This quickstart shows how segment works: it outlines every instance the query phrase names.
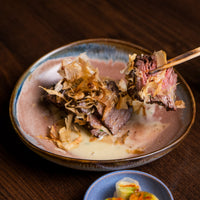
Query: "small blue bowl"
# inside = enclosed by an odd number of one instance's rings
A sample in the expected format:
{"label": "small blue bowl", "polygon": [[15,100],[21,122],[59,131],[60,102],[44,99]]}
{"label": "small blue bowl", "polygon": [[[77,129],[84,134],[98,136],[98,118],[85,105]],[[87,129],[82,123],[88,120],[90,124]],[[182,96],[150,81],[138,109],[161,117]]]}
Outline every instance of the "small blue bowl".
{"label": "small blue bowl", "polygon": [[174,200],[172,194],[168,188],[162,181],[155,177],[147,173],[139,171],[131,170],[125,170],[121,171],[117,171],[109,173],[101,177],[94,182],[88,189],[84,197],[84,200],[105,200],[106,198],[113,197],[113,195],[115,191],[115,186],[116,182],[117,182],[125,177],[129,177],[134,179],[138,181],[141,187],[141,190],[144,191],[149,192],[155,195],[160,200]]}

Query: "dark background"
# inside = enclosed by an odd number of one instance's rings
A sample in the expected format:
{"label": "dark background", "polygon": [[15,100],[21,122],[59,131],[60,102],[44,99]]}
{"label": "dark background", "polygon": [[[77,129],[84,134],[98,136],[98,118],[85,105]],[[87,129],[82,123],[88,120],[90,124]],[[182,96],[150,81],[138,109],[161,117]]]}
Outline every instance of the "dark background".
{"label": "dark background", "polygon": [[[15,84],[18,79],[27,68],[40,57],[52,50],[66,44],[79,40],[93,38],[111,38],[123,40],[137,44],[153,51],[162,49],[166,51],[170,59],[186,51],[200,46],[200,0],[167,0],[163,1],[159,0],[121,1],[114,0],[106,1],[96,1],[88,0],[84,1],[50,0],[36,0],[32,1],[24,0],[8,0],[4,1],[0,0],[0,114],[1,135],[0,138],[0,199],[43,199],[56,200],[60,199],[77,200],[82,199],[86,190],[92,182],[106,172],[91,172],[79,171],[59,166],[43,159],[31,151],[20,141],[11,124],[8,111],[10,96]],[[174,195],[175,200],[199,199],[200,193],[200,152],[199,148],[200,138],[200,117],[199,113],[200,101],[200,58],[195,59],[183,64],[177,68],[191,87],[195,97],[197,105],[197,111],[196,120],[189,134],[177,148],[165,156],[156,161],[135,169],[150,173],[159,178],[167,185]]]}

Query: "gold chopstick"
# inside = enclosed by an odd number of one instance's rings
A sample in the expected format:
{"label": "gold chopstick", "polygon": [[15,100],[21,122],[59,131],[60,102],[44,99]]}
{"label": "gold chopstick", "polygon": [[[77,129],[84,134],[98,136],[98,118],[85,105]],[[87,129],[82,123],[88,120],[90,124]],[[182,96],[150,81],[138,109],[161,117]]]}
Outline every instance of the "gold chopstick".
{"label": "gold chopstick", "polygon": [[157,72],[162,70],[167,69],[176,65],[178,65],[182,63],[197,57],[200,56],[200,47],[199,47],[197,48],[196,48],[192,50],[186,52],[180,55],[169,60],[168,61],[167,63],[153,70],[149,71],[150,74],[153,74]]}

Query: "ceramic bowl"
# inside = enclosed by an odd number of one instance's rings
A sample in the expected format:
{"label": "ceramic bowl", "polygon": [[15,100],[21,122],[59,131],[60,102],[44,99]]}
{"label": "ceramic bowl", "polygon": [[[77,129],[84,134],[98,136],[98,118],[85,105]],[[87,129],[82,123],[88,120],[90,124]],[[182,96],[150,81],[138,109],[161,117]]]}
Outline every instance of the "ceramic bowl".
{"label": "ceramic bowl", "polygon": [[133,170],[121,170],[123,171],[118,171],[109,173],[99,178],[93,183],[91,185],[86,192],[84,198],[84,200],[94,200],[92,199],[99,200],[104,200],[107,198],[113,197],[113,195],[116,189],[115,186],[116,182],[126,177],[128,177],[138,181],[141,188],[141,191],[145,191],[153,194],[160,200],[172,200],[174,199],[172,194],[168,187],[160,180],[154,176],[144,172]]}
{"label": "ceramic bowl", "polygon": [[[56,71],[58,68],[58,61],[65,57],[72,56],[72,57],[77,56],[84,51],[92,59],[97,59],[107,61],[111,60],[126,63],[128,62],[128,55],[134,53],[150,53],[148,50],[131,43],[123,41],[110,39],[92,39],[88,40],[84,40],[72,43],[57,49],[45,55],[38,60],[26,70],[17,83],[13,91],[10,102],[10,117],[13,125],[17,133],[24,143],[32,150],[41,156],[51,161],[64,166],[76,169],[98,171],[107,171],[131,168],[145,164],[155,160],[165,155],[177,146],[185,137],[188,133],[194,121],[196,112],[195,101],[191,90],[186,82],[179,73],[178,76],[178,82],[177,95],[186,103],[186,107],[180,114],[179,119],[183,125],[178,130],[174,130],[170,139],[163,144],[154,149],[144,153],[143,154],[121,159],[95,160],[73,157],[73,155],[64,154],[50,142],[44,144],[42,139],[38,137],[40,134],[44,134],[47,130],[46,121],[50,120],[45,115],[45,111],[41,108],[40,112],[36,112],[39,101],[40,91],[39,87],[40,85],[44,86],[48,84],[49,79],[53,80],[58,78]],[[50,59],[53,62],[55,67],[53,68],[47,64]],[[46,70],[43,70],[42,66],[46,65]],[[30,87],[26,87],[28,83]],[[41,130],[36,128],[41,127]]]}

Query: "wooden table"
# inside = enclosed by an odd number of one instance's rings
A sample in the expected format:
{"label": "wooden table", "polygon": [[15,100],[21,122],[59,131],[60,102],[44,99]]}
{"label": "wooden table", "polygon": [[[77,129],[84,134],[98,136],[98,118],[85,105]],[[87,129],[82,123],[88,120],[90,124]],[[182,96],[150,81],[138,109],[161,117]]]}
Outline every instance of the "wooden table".
{"label": "wooden table", "polygon": [[[0,199],[11,199],[26,200],[31,199],[58,200],[62,199],[73,200],[82,199],[87,189],[92,182],[106,172],[93,172],[79,171],[59,166],[43,159],[28,149],[21,141],[18,137],[13,128],[10,121],[8,111],[10,95],[17,80],[22,74],[35,60],[54,49],[74,41],[91,38],[113,38],[128,41],[139,45],[151,50],[158,50],[163,49],[168,53],[168,57],[171,58],[190,49],[200,46],[200,0],[176,0],[172,1],[168,0],[162,1],[157,0],[153,1],[142,0],[138,1],[118,1],[114,0],[106,1],[92,1],[38,0],[32,1],[20,0],[16,1],[12,0],[1,1],[0,12],[0,106],[1,111],[0,120],[1,128],[0,151]],[[200,193],[200,116],[200,58],[197,58],[181,65],[178,69],[190,86],[194,94],[197,105],[197,111],[196,120],[189,134],[177,148],[165,156],[153,162],[135,169],[149,173],[161,179],[169,188],[172,192],[176,200],[199,199]]]}

